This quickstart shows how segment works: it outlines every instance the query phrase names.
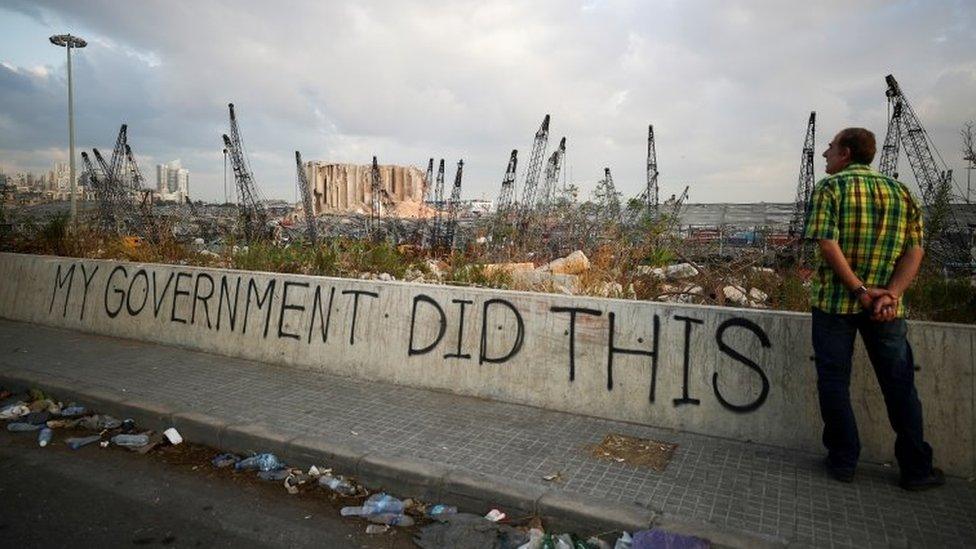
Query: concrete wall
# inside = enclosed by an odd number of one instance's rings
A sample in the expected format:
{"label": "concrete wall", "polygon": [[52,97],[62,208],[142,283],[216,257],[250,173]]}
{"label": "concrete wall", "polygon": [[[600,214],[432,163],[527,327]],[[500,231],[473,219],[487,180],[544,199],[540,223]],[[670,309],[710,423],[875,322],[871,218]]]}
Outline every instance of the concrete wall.
{"label": "concrete wall", "polygon": [[[820,416],[817,406],[808,314],[800,314],[450,287],[8,254],[0,254],[0,317],[186,347],[192,349],[530,405],[786,447],[819,451]],[[917,382],[924,406],[927,436],[935,449],[937,462],[952,474],[970,476],[976,472],[974,355],[976,351],[976,327],[913,321],[909,334],[918,364]],[[892,461],[893,436],[888,425],[884,404],[863,350],[859,346],[852,390],[866,460]]]}

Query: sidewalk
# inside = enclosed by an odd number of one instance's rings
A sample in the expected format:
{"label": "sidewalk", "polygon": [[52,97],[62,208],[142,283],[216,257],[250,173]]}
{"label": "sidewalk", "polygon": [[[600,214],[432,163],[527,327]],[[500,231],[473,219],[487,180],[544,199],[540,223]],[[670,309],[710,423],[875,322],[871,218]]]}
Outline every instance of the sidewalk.
{"label": "sidewalk", "polygon": [[[829,479],[820,467],[821,456],[763,446],[354,379],[201,353],[182,349],[0,320],[0,383],[34,385],[101,410],[130,417],[151,427],[173,422],[188,440],[236,451],[273,450],[296,465],[325,464],[359,477],[367,486],[381,486],[398,495],[444,500],[480,513],[495,505],[514,516],[535,512],[552,519],[559,529],[583,530],[646,527],[653,524],[708,537],[721,544],[754,546],[762,544],[804,546],[969,546],[976,543],[976,483],[952,477],[942,489],[911,494],[896,487],[897,469],[865,463],[853,484],[841,484]],[[593,458],[586,449],[614,433],[678,444],[678,448],[664,472]],[[560,479],[547,483],[542,477],[559,472]]]}

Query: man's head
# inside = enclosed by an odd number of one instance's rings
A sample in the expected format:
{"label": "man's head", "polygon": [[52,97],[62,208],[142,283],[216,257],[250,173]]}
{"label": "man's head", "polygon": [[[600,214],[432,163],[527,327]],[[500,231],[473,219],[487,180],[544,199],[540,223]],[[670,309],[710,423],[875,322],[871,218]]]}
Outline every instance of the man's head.
{"label": "man's head", "polygon": [[826,160],[826,174],[833,174],[845,169],[848,165],[854,163],[867,165],[873,161],[876,151],[876,142],[874,134],[869,130],[862,128],[846,128],[837,134],[829,145],[823,156]]}

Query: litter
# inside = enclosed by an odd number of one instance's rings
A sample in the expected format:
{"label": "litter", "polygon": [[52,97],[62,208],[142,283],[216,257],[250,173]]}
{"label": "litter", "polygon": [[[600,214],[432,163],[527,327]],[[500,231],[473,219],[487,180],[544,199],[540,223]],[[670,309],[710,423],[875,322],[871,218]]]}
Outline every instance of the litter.
{"label": "litter", "polygon": [[101,431],[115,429],[121,427],[122,421],[107,415],[93,415],[82,418],[78,425],[86,429],[96,431]]}
{"label": "litter", "polygon": [[349,507],[343,507],[340,511],[341,516],[367,516],[383,514],[402,514],[405,508],[405,503],[397,498],[381,492],[370,496],[361,506]]}
{"label": "litter", "polygon": [[126,434],[130,434],[136,430],[135,422],[132,419],[128,418],[122,421],[120,428],[122,433]]}
{"label": "litter", "polygon": [[276,470],[262,471],[258,472],[257,477],[262,480],[271,481],[280,481],[285,479],[291,474],[289,470],[285,469],[278,469]]}
{"label": "litter", "polygon": [[334,476],[330,473],[326,473],[319,477],[318,481],[320,485],[328,488],[337,493],[344,495],[352,495],[357,492],[357,488],[350,482],[341,476]]}
{"label": "litter", "polygon": [[506,513],[503,512],[497,509],[493,509],[484,517],[490,521],[495,522],[499,522],[507,517]]}
{"label": "litter", "polygon": [[235,470],[249,470],[270,471],[284,468],[285,464],[278,459],[274,454],[268,453],[264,453],[246,458],[235,463]]}
{"label": "litter", "polygon": [[61,410],[61,417],[76,417],[85,415],[89,412],[85,407],[81,406],[69,406]]}
{"label": "litter", "polygon": [[546,481],[552,481],[561,480],[561,472],[557,472],[552,474],[546,475],[541,478]]}
{"label": "litter", "polygon": [[441,504],[437,504],[429,507],[426,512],[427,516],[439,520],[444,520],[445,517],[458,514],[458,510],[456,506],[450,506]]}
{"label": "litter", "polygon": [[140,434],[136,435],[130,434],[119,434],[114,436],[110,439],[113,444],[124,447],[135,448],[146,446],[149,442],[149,436],[146,434]]}
{"label": "litter", "polygon": [[323,473],[331,471],[331,469],[325,470],[327,471],[322,471],[314,465],[309,467],[307,474],[309,477],[316,478],[320,477]]}
{"label": "litter", "polygon": [[46,411],[37,411],[27,414],[24,418],[25,422],[37,425],[42,425],[46,423],[50,418],[51,414]]}
{"label": "litter", "polygon": [[41,425],[37,425],[29,423],[23,422],[14,422],[12,423],[8,423],[7,430],[11,432],[27,432],[39,430],[44,427]]}
{"label": "litter", "polygon": [[101,435],[91,435],[93,436],[81,437],[75,437],[66,439],[65,442],[68,447],[73,450],[77,450],[84,446],[100,440],[101,440]]}
{"label": "litter", "polygon": [[212,465],[217,468],[223,468],[234,464],[241,460],[239,457],[233,454],[227,453],[216,455],[211,461]]}
{"label": "litter", "polygon": [[366,518],[371,522],[378,524],[397,526],[411,526],[414,524],[414,520],[410,516],[397,513],[380,513],[382,514],[370,515]]}
{"label": "litter", "polygon": [[53,429],[60,428],[74,428],[80,423],[81,419],[55,419],[47,421],[46,426]]}
{"label": "litter", "polygon": [[172,427],[165,430],[163,434],[169,442],[173,445],[178,445],[183,442],[183,438],[180,434],[175,428]]}
{"label": "litter", "polygon": [[53,432],[50,428],[44,427],[39,431],[38,438],[38,443],[40,447],[45,447],[49,444],[53,437]]}
{"label": "litter", "polygon": [[371,524],[366,527],[365,534],[380,534],[385,533],[390,530],[390,526],[385,524],[381,525],[379,524]]}
{"label": "litter", "polygon": [[0,419],[6,420],[23,417],[31,412],[24,402],[17,402],[6,407],[2,410],[0,410]]}

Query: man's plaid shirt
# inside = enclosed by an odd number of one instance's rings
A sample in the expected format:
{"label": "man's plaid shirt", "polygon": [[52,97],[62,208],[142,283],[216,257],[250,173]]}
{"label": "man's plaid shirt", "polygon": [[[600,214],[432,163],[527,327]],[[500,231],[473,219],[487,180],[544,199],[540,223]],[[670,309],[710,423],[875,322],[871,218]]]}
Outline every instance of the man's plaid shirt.
{"label": "man's plaid shirt", "polygon": [[[820,181],[814,189],[807,215],[804,234],[805,238],[816,240],[837,240],[853,271],[866,287],[883,287],[888,284],[898,258],[910,247],[923,245],[922,213],[916,201],[905,185],[862,164],[852,164],[843,170]],[[861,305],[827,263],[821,259],[811,289],[811,305],[828,313],[853,314],[862,311]],[[899,300],[897,316],[904,316],[903,300]]]}

